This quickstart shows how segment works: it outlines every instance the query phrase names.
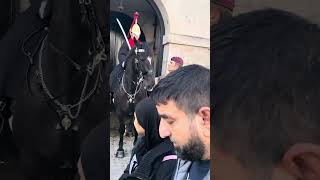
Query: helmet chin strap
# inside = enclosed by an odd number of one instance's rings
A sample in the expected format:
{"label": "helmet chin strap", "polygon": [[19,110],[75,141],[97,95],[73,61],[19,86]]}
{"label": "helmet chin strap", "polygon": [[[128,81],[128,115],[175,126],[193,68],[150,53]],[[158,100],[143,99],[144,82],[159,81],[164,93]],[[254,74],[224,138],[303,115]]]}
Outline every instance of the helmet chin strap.
{"label": "helmet chin strap", "polygon": [[131,37],[137,39],[135,40],[139,40],[140,35],[137,35],[133,33],[131,36]]}

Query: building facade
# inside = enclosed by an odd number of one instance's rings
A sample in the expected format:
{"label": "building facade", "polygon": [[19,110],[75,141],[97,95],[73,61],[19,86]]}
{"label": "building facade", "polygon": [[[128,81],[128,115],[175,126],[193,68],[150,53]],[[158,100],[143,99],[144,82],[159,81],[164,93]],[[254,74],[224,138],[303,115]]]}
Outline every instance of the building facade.
{"label": "building facade", "polygon": [[[166,73],[168,61],[172,56],[179,56],[183,58],[186,65],[191,64],[199,64],[209,68],[210,66],[210,0],[204,0],[193,1],[189,0],[151,0],[111,0],[111,12],[119,12],[132,17],[133,13],[137,10],[140,14],[139,21],[138,21],[144,33],[146,40],[154,51],[154,66],[158,76]],[[114,45],[115,49],[111,56],[116,59],[117,53],[116,52],[123,40],[123,39]],[[117,31],[115,30],[120,28],[115,24],[111,29]],[[123,35],[118,33],[119,40]],[[111,37],[111,41],[118,41]]]}

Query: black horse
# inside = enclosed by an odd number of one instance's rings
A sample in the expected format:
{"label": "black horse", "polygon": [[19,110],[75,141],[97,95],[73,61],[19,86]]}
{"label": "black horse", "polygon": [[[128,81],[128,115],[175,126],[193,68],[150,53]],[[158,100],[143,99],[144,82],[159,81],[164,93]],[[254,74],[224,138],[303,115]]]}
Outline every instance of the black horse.
{"label": "black horse", "polygon": [[[13,135],[19,150],[21,166],[27,178],[31,180],[55,178],[61,179],[67,176],[72,179],[76,172],[76,163],[78,159],[80,146],[83,139],[98,123],[109,118],[109,101],[108,74],[106,48],[104,42],[108,42],[109,38],[108,25],[108,19],[109,3],[104,0],[66,0],[50,1],[51,20],[39,21],[37,25],[28,24],[37,28],[24,37],[21,48],[23,53],[27,58],[19,58],[23,56],[13,56],[9,63],[4,63],[10,71],[4,74],[7,83],[1,83],[3,89],[1,96],[9,96],[13,101]],[[7,89],[13,89],[10,94]]]}
{"label": "black horse", "polygon": [[[10,129],[8,120],[11,115],[10,107],[11,101],[21,90],[28,65],[28,60],[22,60],[26,57],[21,53],[21,47],[25,38],[29,34],[42,26],[43,22],[40,18],[38,13],[39,11],[41,0],[32,0],[31,5],[27,10],[17,15],[14,7],[18,0],[6,0],[1,8],[4,11],[1,11],[1,31],[5,34],[1,34],[0,49],[0,53],[1,57],[0,62],[0,142],[1,146],[0,151],[0,161],[7,163],[12,164],[12,159],[16,159],[17,155],[17,150],[13,141],[11,129]],[[9,158],[11,162],[8,162]],[[39,34],[36,38],[40,36]]]}
{"label": "black horse", "polygon": [[114,100],[115,111],[119,121],[119,135],[120,133],[119,147],[115,156],[120,158],[124,157],[123,138],[125,130],[125,125],[127,121],[128,132],[134,132],[135,138],[134,143],[137,138],[137,134],[133,126],[133,114],[135,105],[144,98],[148,97],[146,92],[151,91],[155,83],[153,69],[151,65],[151,51],[147,46],[146,42],[142,43],[138,43],[136,42],[134,47],[130,50],[126,60],[124,71],[119,81],[119,86],[115,87]]}

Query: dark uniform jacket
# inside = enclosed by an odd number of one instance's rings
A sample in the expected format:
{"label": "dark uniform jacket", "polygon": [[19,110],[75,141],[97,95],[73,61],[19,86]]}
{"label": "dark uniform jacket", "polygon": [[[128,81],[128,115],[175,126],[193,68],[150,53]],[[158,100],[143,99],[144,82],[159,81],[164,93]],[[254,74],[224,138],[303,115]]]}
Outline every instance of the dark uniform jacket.
{"label": "dark uniform jacket", "polygon": [[136,118],[138,122],[145,131],[143,137],[138,140],[132,152],[132,156],[130,162],[127,167],[120,179],[123,180],[132,180],[136,179],[145,180],[169,180],[173,177],[174,171],[176,166],[177,158],[173,144],[168,137],[164,139],[160,137],[159,132],[160,117],[156,108],[156,104],[153,100],[149,98],[145,98],[137,104],[136,109],[135,107]]}
{"label": "dark uniform jacket", "polygon": [[123,175],[120,178],[120,180],[139,180],[137,179],[144,180],[171,180],[174,175],[174,171],[176,167],[177,159],[175,153],[174,148],[170,140],[168,139],[163,142],[151,150],[146,153],[144,145],[143,140],[139,140],[133,150],[130,162],[125,170]]}

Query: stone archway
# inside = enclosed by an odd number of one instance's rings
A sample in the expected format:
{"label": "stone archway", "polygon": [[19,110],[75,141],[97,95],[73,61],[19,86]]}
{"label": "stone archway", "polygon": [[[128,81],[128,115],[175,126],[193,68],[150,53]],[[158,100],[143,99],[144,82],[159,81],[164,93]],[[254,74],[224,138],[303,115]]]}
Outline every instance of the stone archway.
{"label": "stone archway", "polygon": [[[111,11],[128,15],[132,18],[133,12],[138,11],[140,14],[139,20],[141,28],[145,34],[146,40],[149,44],[149,45],[153,50],[153,65],[155,72],[156,76],[161,75],[162,68],[163,54],[163,37],[166,32],[166,26],[164,22],[166,18],[163,16],[165,12],[163,11],[164,7],[160,1],[159,2],[152,0],[120,0],[111,0]],[[112,51],[118,51],[119,45],[124,39],[120,36],[124,36],[123,35],[115,32],[115,29],[119,29],[118,25],[116,24],[110,26],[110,43],[114,44],[114,48],[111,52],[111,56],[116,56],[117,52]],[[111,59],[117,59],[117,57],[111,57]],[[125,28],[126,34],[128,30]],[[125,24],[122,25],[125,26]]]}

